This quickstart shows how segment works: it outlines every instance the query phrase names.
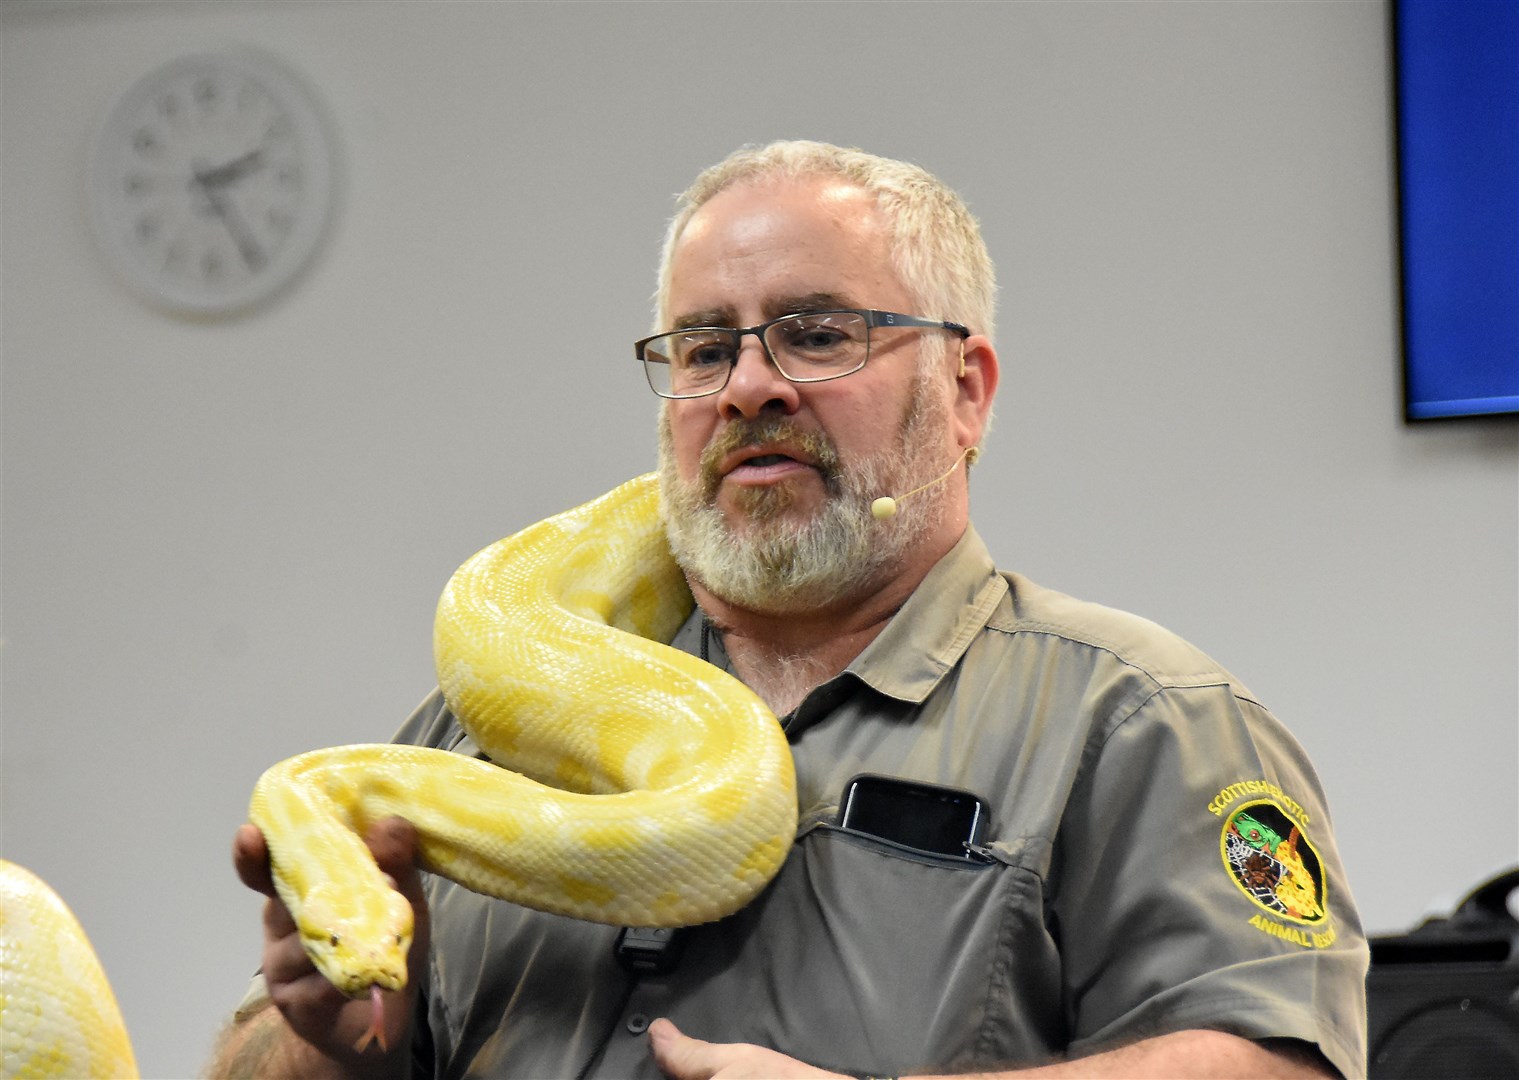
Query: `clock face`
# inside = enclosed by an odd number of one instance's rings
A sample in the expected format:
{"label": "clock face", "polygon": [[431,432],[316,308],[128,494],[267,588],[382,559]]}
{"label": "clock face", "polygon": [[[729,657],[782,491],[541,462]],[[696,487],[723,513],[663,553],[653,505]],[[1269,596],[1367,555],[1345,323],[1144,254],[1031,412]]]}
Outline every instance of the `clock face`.
{"label": "clock face", "polygon": [[209,315],[239,313],[271,297],[298,276],[318,247],[332,205],[332,150],[315,104],[297,79],[272,62],[249,54],[211,54],[180,58],[148,74],[126,92],[108,118],[96,149],[91,188],[102,245],[115,266],[147,299],[178,313]]}

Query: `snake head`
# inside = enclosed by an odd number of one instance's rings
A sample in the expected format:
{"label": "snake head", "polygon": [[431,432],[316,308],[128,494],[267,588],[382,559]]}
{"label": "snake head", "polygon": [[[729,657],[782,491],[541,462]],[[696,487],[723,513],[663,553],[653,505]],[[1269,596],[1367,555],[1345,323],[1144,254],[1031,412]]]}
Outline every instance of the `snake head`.
{"label": "snake head", "polygon": [[318,885],[307,895],[295,920],[307,955],[325,978],[350,997],[363,997],[374,985],[390,990],[402,989],[407,983],[407,955],[413,934],[413,913],[409,902],[392,888],[348,890],[330,882]]}

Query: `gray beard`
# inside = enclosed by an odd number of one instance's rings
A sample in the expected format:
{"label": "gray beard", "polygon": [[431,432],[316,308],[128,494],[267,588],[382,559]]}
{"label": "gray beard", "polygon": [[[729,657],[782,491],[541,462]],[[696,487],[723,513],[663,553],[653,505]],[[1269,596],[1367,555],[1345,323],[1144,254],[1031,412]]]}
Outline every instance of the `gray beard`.
{"label": "gray beard", "polygon": [[[947,403],[921,378],[899,426],[897,446],[862,462],[843,467],[831,441],[824,435],[799,432],[787,418],[772,416],[731,422],[703,453],[699,478],[689,484],[677,474],[667,410],[660,413],[660,481],[666,532],[677,563],[690,578],[727,603],[764,615],[792,615],[825,608],[875,589],[941,520],[945,494],[936,487],[900,504],[896,515],[882,522],[871,515],[870,503],[883,493],[907,491],[921,483],[920,474],[938,475],[930,444],[947,422]],[[714,503],[720,482],[715,463],[734,448],[782,439],[805,446],[823,478],[826,495],[823,507],[804,522],[788,521],[783,514],[793,500],[785,485],[740,495],[740,509],[749,519],[747,529],[734,531]]]}

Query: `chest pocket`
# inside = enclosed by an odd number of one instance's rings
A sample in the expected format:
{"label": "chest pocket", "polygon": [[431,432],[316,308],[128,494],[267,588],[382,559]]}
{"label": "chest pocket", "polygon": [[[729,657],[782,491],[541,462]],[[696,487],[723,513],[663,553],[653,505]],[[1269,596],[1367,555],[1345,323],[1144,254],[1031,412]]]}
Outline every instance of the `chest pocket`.
{"label": "chest pocket", "polygon": [[816,1065],[855,1073],[894,1074],[928,1067],[964,1069],[1042,1058],[1060,1035],[1060,998],[1052,944],[1043,926],[1043,889],[1036,875],[1001,858],[994,843],[987,862],[932,854],[820,823],[803,833],[777,878],[759,900],[717,927],[694,928],[678,980],[696,993],[681,994],[669,1013],[688,1033],[709,1040],[753,1042],[778,1049]]}

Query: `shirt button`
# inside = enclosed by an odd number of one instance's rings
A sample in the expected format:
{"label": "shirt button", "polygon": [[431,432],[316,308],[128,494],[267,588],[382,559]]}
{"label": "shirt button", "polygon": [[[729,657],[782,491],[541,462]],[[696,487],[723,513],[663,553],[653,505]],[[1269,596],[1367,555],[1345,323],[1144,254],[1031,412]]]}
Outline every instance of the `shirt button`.
{"label": "shirt button", "polygon": [[625,1026],[629,1034],[640,1035],[647,1031],[652,1019],[644,1013],[634,1013],[627,1020]]}

